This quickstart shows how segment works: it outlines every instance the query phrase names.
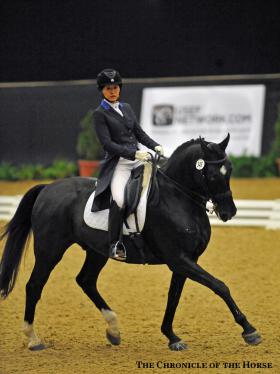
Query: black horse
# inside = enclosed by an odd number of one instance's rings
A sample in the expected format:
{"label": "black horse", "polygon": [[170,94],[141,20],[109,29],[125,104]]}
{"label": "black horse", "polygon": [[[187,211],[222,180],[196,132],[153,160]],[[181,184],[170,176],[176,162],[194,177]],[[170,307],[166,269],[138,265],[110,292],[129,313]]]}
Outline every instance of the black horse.
{"label": "black horse", "polygon": [[[243,329],[242,336],[247,343],[254,345],[261,341],[261,337],[235,303],[227,286],[207,272],[196,262],[206,248],[210,238],[211,230],[205,206],[207,200],[211,199],[214,204],[216,214],[224,221],[231,219],[237,212],[233,201],[229,183],[231,172],[231,164],[225,152],[229,139],[229,135],[219,144],[207,142],[201,138],[187,142],[178,147],[164,166],[157,173],[157,186],[158,200],[156,204],[149,200],[144,228],[142,232],[145,244],[143,250],[137,250],[129,237],[124,238],[127,249],[127,262],[132,263],[167,264],[172,273],[167,305],[161,329],[162,333],[169,339],[169,349],[174,350],[186,350],[186,345],[173,331],[172,325],[175,313],[186,278],[189,278],[209,288],[222,298],[228,306],[235,320]],[[36,305],[52,270],[61,259],[68,247],[77,242],[86,252],[85,262],[76,279],[78,284],[101,312],[108,324],[107,338],[114,345],[120,344],[120,335],[117,323],[117,316],[106,303],[98,291],[96,284],[100,272],[107,262],[109,257],[107,232],[89,228],[83,221],[83,211],[87,200],[92,192],[94,183],[91,179],[77,177],[59,181],[48,185],[38,185],[29,190],[22,199],[14,216],[7,226],[1,238],[7,237],[0,269],[0,296],[5,299],[13,289],[27,238],[32,228],[34,239],[35,264],[30,278],[26,286],[26,303],[24,319],[24,332],[29,338],[28,347],[33,350],[46,348],[34,332],[33,325]]]}

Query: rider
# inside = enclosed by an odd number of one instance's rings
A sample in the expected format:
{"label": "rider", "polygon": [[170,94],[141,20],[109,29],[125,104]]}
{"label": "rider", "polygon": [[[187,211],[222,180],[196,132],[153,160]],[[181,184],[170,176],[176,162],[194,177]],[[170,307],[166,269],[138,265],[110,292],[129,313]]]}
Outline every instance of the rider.
{"label": "rider", "polygon": [[[163,155],[163,147],[150,138],[139,125],[134,112],[128,103],[119,102],[120,95],[122,87],[122,79],[118,71],[111,69],[104,69],[97,75],[97,85],[102,94],[103,98],[100,105],[93,111],[93,119],[97,136],[105,152],[105,157],[101,165],[93,204],[92,211],[98,211],[110,207],[109,220],[109,228],[110,256],[121,260],[125,259],[125,248],[119,239],[123,224],[124,206],[124,192],[125,186],[130,176],[131,170],[137,167],[150,159],[150,155],[147,151],[139,150],[138,142],[143,144],[148,148],[156,151]],[[111,193],[113,198],[110,205]]]}

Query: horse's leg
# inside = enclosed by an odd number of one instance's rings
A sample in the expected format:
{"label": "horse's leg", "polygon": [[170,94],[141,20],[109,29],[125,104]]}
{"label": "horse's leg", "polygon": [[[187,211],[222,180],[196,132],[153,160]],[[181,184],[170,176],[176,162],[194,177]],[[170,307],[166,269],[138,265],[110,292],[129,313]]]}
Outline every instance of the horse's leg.
{"label": "horse's leg", "polygon": [[100,272],[107,262],[108,258],[101,255],[95,252],[87,250],[86,257],[84,264],[80,272],[76,278],[78,284],[101,312],[108,325],[106,332],[107,339],[114,345],[119,345],[121,341],[119,329],[118,327],[117,316],[106,303],[103,299],[98,291],[97,286],[97,280]]}
{"label": "horse's leg", "polygon": [[[34,241],[35,263],[32,273],[28,282],[26,285],[26,305],[25,310],[23,332],[29,338],[28,348],[31,350],[41,350],[46,348],[39,337],[35,333],[33,325],[36,306],[41,296],[42,290],[48,279],[51,272],[62,257],[69,245],[60,246],[61,250],[56,250],[54,243],[45,242],[43,247],[41,239],[39,244],[35,237]],[[52,252],[51,248],[55,248]]]}
{"label": "horse's leg", "polygon": [[236,304],[231,295],[228,287],[220,280],[214,277],[203,269],[203,268],[196,263],[189,259],[185,258],[181,262],[169,267],[174,270],[185,275],[191,279],[207,287],[223,299],[229,308],[232,313],[235,320],[243,329],[242,337],[243,337],[246,343],[253,345],[259,344],[261,341],[261,336],[257,331],[248,321],[245,315],[241,311]]}
{"label": "horse's leg", "polygon": [[180,338],[174,334],[172,326],[174,317],[180,298],[184,285],[186,277],[182,275],[173,273],[169,289],[167,306],[166,308],[164,317],[161,328],[162,333],[169,339],[169,348],[172,350],[183,350],[187,348],[186,344],[182,342]]}

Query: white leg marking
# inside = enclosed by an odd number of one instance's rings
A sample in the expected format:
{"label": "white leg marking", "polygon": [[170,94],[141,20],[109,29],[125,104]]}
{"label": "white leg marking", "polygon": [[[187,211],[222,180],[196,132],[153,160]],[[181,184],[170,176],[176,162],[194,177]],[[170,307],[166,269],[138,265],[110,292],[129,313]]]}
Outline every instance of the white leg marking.
{"label": "white leg marking", "polygon": [[36,334],[33,328],[33,324],[29,324],[28,322],[24,321],[23,328],[23,332],[29,339],[28,347],[29,349],[39,345],[42,343],[40,339]]}
{"label": "white leg marking", "polygon": [[102,314],[104,318],[108,324],[108,328],[107,330],[109,334],[117,338],[118,337],[120,336],[120,332],[119,331],[117,317],[116,313],[110,310],[102,309],[101,310]]}

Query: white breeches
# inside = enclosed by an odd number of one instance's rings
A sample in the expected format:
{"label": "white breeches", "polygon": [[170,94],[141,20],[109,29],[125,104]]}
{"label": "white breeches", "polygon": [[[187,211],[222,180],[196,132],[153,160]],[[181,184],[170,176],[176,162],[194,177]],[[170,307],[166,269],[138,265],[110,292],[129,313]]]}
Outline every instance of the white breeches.
{"label": "white breeches", "polygon": [[124,192],[126,184],[130,176],[131,172],[131,170],[143,164],[143,162],[136,160],[133,161],[125,159],[121,157],[118,162],[114,171],[114,173],[111,182],[111,191],[113,200],[115,201],[118,206],[118,207],[122,208],[124,204]]}

